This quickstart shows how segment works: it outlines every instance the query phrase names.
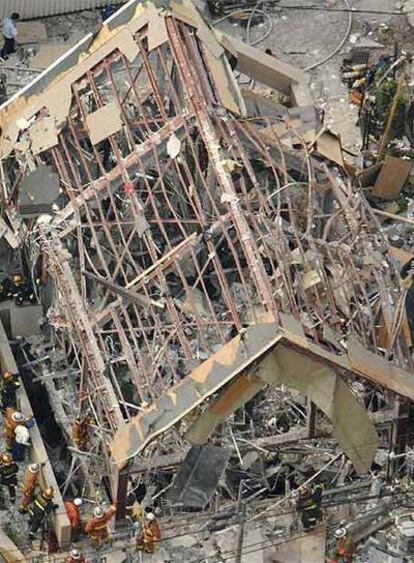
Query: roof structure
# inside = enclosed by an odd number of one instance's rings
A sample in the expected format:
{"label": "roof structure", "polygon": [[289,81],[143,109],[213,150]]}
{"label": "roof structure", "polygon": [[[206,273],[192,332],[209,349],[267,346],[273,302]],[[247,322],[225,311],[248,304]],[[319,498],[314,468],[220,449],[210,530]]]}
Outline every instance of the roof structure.
{"label": "roof structure", "polygon": [[[268,383],[283,380],[260,372],[261,361],[277,346],[280,363],[285,349],[308,361],[297,363],[304,378],[310,373],[330,378],[332,401],[340,386],[343,398],[350,393],[339,374],[360,376],[412,399],[410,336],[406,326],[398,274],[364,196],[349,182],[340,154],[332,157],[332,136],[316,125],[304,127],[303,111],[311,111],[302,72],[209,28],[190,1],[160,6],[131,2],[93,38],[88,38],[1,110],[2,183],[11,221],[17,218],[19,186],[46,165],[59,177],[60,191],[53,213],[21,225],[20,237],[48,272],[52,294],[44,297],[63,367],[73,374],[62,391],[68,405],[76,398],[76,413],[92,412],[103,441],[120,467],[166,430],[231,382],[251,377],[241,396],[246,400]],[[240,88],[233,69],[282,93],[291,108],[272,103],[267,111],[264,99]],[[364,443],[349,441],[342,418],[338,435],[355,464]],[[361,460],[361,469],[368,467],[376,444]],[[331,403],[326,397],[319,404],[334,419]],[[222,412],[223,416],[241,403],[232,398]],[[210,431],[198,430],[206,439],[215,426],[208,421]]]}

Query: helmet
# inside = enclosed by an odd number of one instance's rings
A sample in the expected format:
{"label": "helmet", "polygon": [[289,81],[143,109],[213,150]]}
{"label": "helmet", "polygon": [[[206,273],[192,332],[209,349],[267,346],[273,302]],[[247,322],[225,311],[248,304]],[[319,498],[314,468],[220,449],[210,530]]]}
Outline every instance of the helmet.
{"label": "helmet", "polygon": [[1,456],[0,460],[2,464],[7,465],[11,464],[12,462],[12,455],[9,453],[2,453]]}
{"label": "helmet", "polygon": [[302,485],[299,489],[299,494],[302,496],[308,494],[310,492],[310,488],[309,485],[305,484],[307,485]]}
{"label": "helmet", "polygon": [[77,549],[72,549],[70,553],[72,559],[76,559],[74,560],[80,559],[81,555],[80,551]]}
{"label": "helmet", "polygon": [[51,500],[54,496],[54,491],[52,487],[48,487],[42,490],[42,497],[47,500]]}
{"label": "helmet", "polygon": [[339,527],[341,528],[336,529],[334,533],[335,537],[338,539],[345,537],[347,533],[347,530],[343,527]]}
{"label": "helmet", "polygon": [[31,463],[33,464],[30,464],[28,469],[30,473],[31,473],[35,474],[39,472],[40,468],[40,464],[36,463]]}
{"label": "helmet", "polygon": [[75,506],[81,506],[83,503],[82,499],[80,498],[75,498],[73,502]]}
{"label": "helmet", "polygon": [[12,277],[13,283],[17,285],[22,283],[23,282],[23,278],[21,274],[15,274],[17,275],[13,275],[13,279]]}
{"label": "helmet", "polygon": [[145,514],[147,520],[151,521],[155,520],[155,514],[151,512],[149,512]]}
{"label": "helmet", "polygon": [[2,379],[5,381],[7,381],[13,378],[13,374],[11,372],[7,371],[2,374]]}
{"label": "helmet", "polygon": [[17,411],[13,413],[11,419],[15,422],[21,423],[24,422],[25,418],[23,414],[20,412]]}
{"label": "helmet", "polygon": [[102,507],[100,506],[99,506],[94,509],[94,516],[97,518],[103,518],[104,515],[104,511]]}

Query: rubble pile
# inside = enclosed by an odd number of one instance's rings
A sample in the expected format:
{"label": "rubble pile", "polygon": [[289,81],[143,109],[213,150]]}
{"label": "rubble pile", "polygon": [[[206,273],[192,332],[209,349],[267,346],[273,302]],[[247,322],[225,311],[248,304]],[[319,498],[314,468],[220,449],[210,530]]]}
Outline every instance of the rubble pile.
{"label": "rubble pile", "polygon": [[[399,219],[387,205],[410,191],[411,166],[405,128],[397,127],[409,110],[408,85],[403,92],[403,70],[409,58],[381,56],[371,65],[369,53],[347,56],[341,75],[352,91],[351,101],[359,105],[364,143],[363,168],[347,161],[339,139],[313,104],[303,71],[207,25],[197,8],[188,0],[165,5],[129,3],[94,35],[79,41],[72,52],[3,107],[0,116],[0,153],[2,193],[1,253],[12,265],[2,278],[0,312],[22,366],[25,385],[41,385],[67,448],[58,443],[50,453],[62,493],[87,497],[91,545],[111,551],[106,529],[95,537],[96,518],[125,523],[113,536],[114,549],[137,549],[150,558],[168,561],[215,557],[253,553],[293,562],[299,550],[312,549],[323,559],[325,551],[372,552],[390,544],[409,550],[410,522],[400,511],[411,499],[412,336],[414,328],[411,306],[413,274],[406,231],[380,222]],[[391,528],[386,540],[374,534],[383,528]],[[252,88],[241,87],[236,78],[246,77]],[[63,537],[67,518],[59,523],[60,541]],[[179,527],[188,540],[176,541]],[[104,500],[117,506],[100,508]]]}

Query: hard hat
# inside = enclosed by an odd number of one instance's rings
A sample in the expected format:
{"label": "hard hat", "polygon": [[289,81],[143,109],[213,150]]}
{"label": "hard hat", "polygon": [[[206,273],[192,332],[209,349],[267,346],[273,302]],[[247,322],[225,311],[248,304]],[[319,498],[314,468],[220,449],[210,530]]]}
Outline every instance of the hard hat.
{"label": "hard hat", "polygon": [[7,371],[2,374],[2,377],[4,381],[5,381],[9,380],[13,378],[13,374],[11,372]]}
{"label": "hard hat", "polygon": [[151,512],[149,512],[145,514],[147,520],[151,521],[155,520],[155,514]]}
{"label": "hard hat", "polygon": [[77,549],[72,549],[70,553],[72,559],[80,559],[81,555],[80,551]]}
{"label": "hard hat", "polygon": [[347,531],[345,528],[341,527],[337,529],[336,529],[334,533],[335,537],[338,539],[345,537],[347,533]]}
{"label": "hard hat", "polygon": [[15,284],[22,283],[23,279],[23,278],[21,274],[17,274],[13,276],[13,281]]}
{"label": "hard hat", "polygon": [[51,500],[54,496],[54,491],[52,487],[47,487],[42,491],[42,495],[44,499]]}
{"label": "hard hat", "polygon": [[81,506],[83,503],[82,499],[80,498],[75,498],[73,502],[75,506]]}
{"label": "hard hat", "polygon": [[40,464],[36,463],[33,463],[29,465],[29,472],[35,474],[39,472],[40,468]]}
{"label": "hard hat", "polygon": [[24,422],[25,418],[23,414],[20,412],[17,411],[13,413],[11,418],[14,422],[18,422],[20,423]]}
{"label": "hard hat", "polygon": [[302,495],[307,494],[310,490],[310,489],[309,485],[305,484],[307,485],[302,485],[299,489],[299,494]]}
{"label": "hard hat", "polygon": [[10,453],[2,453],[1,456],[0,460],[2,464],[7,465],[11,464],[12,462],[12,457]]}
{"label": "hard hat", "polygon": [[99,506],[94,509],[94,516],[97,518],[103,518],[104,514],[104,511],[102,507]]}

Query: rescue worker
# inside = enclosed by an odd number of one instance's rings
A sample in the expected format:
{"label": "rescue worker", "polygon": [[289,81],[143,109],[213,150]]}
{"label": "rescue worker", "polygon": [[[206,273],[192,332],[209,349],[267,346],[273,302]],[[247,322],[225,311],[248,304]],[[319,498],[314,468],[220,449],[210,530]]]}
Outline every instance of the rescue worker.
{"label": "rescue worker", "polygon": [[355,546],[346,529],[342,527],[335,530],[334,534],[337,541],[336,545],[334,550],[329,558],[327,558],[327,563],[352,563],[354,560]]}
{"label": "rescue worker", "polygon": [[64,504],[67,515],[70,522],[72,533],[72,542],[74,539],[75,535],[78,531],[80,523],[80,513],[79,508],[82,504],[82,499],[76,498],[72,501],[64,501]]}
{"label": "rescue worker", "polygon": [[43,524],[48,514],[59,507],[57,504],[53,502],[54,498],[54,491],[52,487],[48,487],[43,489],[41,493],[29,507],[28,511],[29,517],[29,538],[30,540],[34,539],[36,532]]}
{"label": "rescue worker", "polygon": [[0,398],[2,411],[4,415],[6,410],[9,407],[16,409],[16,391],[21,385],[19,380],[19,376],[8,371],[2,374],[2,382]]}
{"label": "rescue worker", "polygon": [[19,469],[16,463],[13,462],[12,456],[8,453],[3,453],[0,457],[0,485],[8,488],[11,503],[14,504],[16,500],[17,474]]}
{"label": "rescue worker", "polygon": [[159,524],[153,512],[146,512],[145,515],[145,520],[143,530],[138,537],[136,545],[137,550],[142,550],[149,554],[154,554],[156,542],[160,541],[161,537],[161,533]]}
{"label": "rescue worker", "polygon": [[15,430],[15,437],[12,449],[12,454],[14,461],[19,462],[24,461],[27,449],[30,445],[30,436],[29,431],[27,427],[22,425],[18,425]]}
{"label": "rescue worker", "polygon": [[301,519],[304,530],[309,530],[313,528],[322,517],[321,505],[322,501],[322,495],[323,485],[317,485],[313,488],[308,485],[305,485],[299,488],[299,497],[296,504],[296,508],[301,515]]}
{"label": "rescue worker", "polygon": [[83,418],[77,418],[72,421],[71,429],[72,441],[74,447],[81,451],[85,451],[87,446],[88,440],[88,427],[91,421],[90,415],[87,415]]}
{"label": "rescue worker", "polygon": [[30,427],[34,424],[34,419],[28,419],[20,412],[11,407],[8,407],[5,412],[4,431],[8,451],[12,451],[15,440],[15,432],[16,428],[20,425]]}
{"label": "rescue worker", "polygon": [[36,488],[39,482],[40,472],[40,464],[36,463],[31,463],[26,469],[24,474],[22,486],[22,490],[23,494],[20,507],[19,508],[19,512],[23,513],[27,512],[27,510],[33,499]]}
{"label": "rescue worker", "polygon": [[65,563],[87,563],[87,561],[84,555],[77,549],[72,549],[69,556],[65,559]]}
{"label": "rescue worker", "polygon": [[109,509],[105,512],[102,507],[99,506],[95,508],[93,517],[88,521],[85,527],[85,532],[89,537],[91,541],[91,546],[96,549],[100,549],[103,544],[110,543],[110,541],[107,524],[111,518],[115,515],[116,509],[115,505],[111,505]]}

